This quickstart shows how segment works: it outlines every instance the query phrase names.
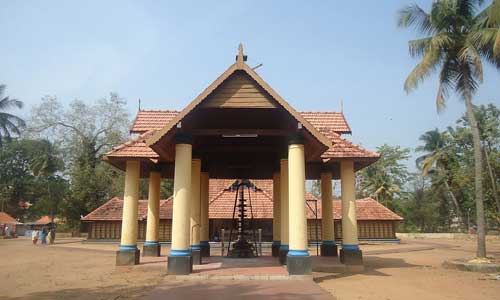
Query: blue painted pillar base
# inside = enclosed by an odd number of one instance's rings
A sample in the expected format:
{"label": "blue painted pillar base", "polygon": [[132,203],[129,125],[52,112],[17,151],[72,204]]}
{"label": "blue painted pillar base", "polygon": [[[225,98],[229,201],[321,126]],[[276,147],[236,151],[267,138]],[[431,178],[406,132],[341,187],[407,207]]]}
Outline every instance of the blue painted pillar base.
{"label": "blue painted pillar base", "polygon": [[192,245],[191,248],[192,264],[195,265],[201,265],[202,263],[201,249],[200,245]]}
{"label": "blue painted pillar base", "polygon": [[278,257],[279,255],[279,251],[281,243],[280,241],[273,241],[272,244],[272,256],[274,257]]}
{"label": "blue painted pillar base", "polygon": [[363,259],[362,252],[357,245],[343,245],[341,250],[340,251],[340,262],[346,265],[363,265]]}
{"label": "blue painted pillar base", "polygon": [[322,241],[322,243],[320,247],[320,255],[322,256],[326,256],[337,257],[338,255],[337,246],[335,242],[336,241]]}
{"label": "blue painted pillar base", "polygon": [[116,266],[136,265],[140,263],[140,250],[135,247],[137,246],[120,246],[120,250],[116,251]]}
{"label": "blue painted pillar base", "polygon": [[157,242],[146,241],[143,245],[143,256],[146,256],[159,257],[161,252],[161,245]]}
{"label": "blue painted pillar base", "polygon": [[281,265],[286,265],[287,261],[287,255],[289,250],[289,246],[287,245],[281,244],[280,246],[278,255],[279,261]]}
{"label": "blue painted pillar base", "polygon": [[210,245],[208,241],[201,241],[200,243],[201,257],[210,257]]}
{"label": "blue painted pillar base", "polygon": [[287,270],[290,275],[308,275],[312,273],[312,257],[309,255],[307,250],[289,250],[287,257]]}
{"label": "blue painted pillar base", "polygon": [[188,275],[192,273],[193,267],[193,263],[191,254],[191,250],[172,250],[168,257],[167,266],[167,275]]}

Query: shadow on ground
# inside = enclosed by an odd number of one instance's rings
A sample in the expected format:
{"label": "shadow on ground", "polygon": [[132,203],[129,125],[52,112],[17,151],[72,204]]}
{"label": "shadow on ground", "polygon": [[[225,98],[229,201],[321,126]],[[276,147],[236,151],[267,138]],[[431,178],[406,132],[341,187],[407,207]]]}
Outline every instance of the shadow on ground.
{"label": "shadow on ground", "polygon": [[217,300],[232,299],[236,299],[240,300],[262,298],[269,300],[281,299],[322,300],[326,300],[333,299],[331,295],[312,282],[290,281],[230,281],[190,282],[172,281],[164,280],[158,285],[135,287],[131,288],[126,286],[111,286],[99,288],[85,288],[65,289],[54,291],[36,292],[19,297],[1,298],[7,300],[34,299],[40,300],[59,299],[70,299],[74,300],[83,299],[98,299],[103,300],[114,299],[144,299],[157,300],[162,299],[175,300],[179,299],[202,300],[219,299]]}
{"label": "shadow on ground", "polygon": [[365,270],[364,271],[355,273],[316,273],[314,277],[314,281],[318,283],[328,280],[338,278],[342,278],[352,276],[357,274],[361,274],[371,276],[391,276],[381,271],[385,268],[418,268],[427,267],[427,266],[411,264],[400,258],[392,258],[375,256],[372,255],[363,257]]}
{"label": "shadow on ground", "polygon": [[117,285],[113,286],[109,286],[96,288],[81,288],[65,289],[46,291],[35,292],[18,297],[3,297],[4,300],[17,300],[26,299],[49,300],[70,299],[74,300],[83,299],[103,299],[101,300],[114,299],[141,298],[146,293],[152,290],[156,286],[139,286],[130,288],[125,285]]}

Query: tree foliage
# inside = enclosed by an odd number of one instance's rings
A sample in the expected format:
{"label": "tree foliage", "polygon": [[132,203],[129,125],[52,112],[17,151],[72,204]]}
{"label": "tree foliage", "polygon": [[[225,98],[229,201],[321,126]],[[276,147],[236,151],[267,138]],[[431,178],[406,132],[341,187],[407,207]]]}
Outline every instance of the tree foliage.
{"label": "tree foliage", "polygon": [[39,105],[33,108],[28,130],[28,135],[40,137],[49,137],[56,143],[60,145],[62,150],[65,154],[64,160],[67,167],[64,174],[70,179],[69,196],[62,202],[62,210],[69,224],[75,227],[79,225],[81,216],[86,214],[114,196],[121,195],[123,182],[123,173],[100,161],[100,157],[114,145],[121,143],[126,139],[129,122],[129,115],[125,106],[125,101],[115,94],[111,94],[106,98],[102,98],[92,104],[88,104],[80,100],[74,100],[68,107],[64,107],[55,97],[44,97]]}
{"label": "tree foliage", "polygon": [[396,200],[401,197],[401,192],[410,175],[404,162],[409,158],[410,149],[385,144],[377,148],[380,155],[380,160],[358,173],[359,188],[358,197],[372,197],[391,209],[396,210],[398,205]]}
{"label": "tree foliage", "polygon": [[0,148],[5,140],[10,140],[13,135],[19,135],[21,129],[26,125],[23,119],[7,112],[9,110],[12,108],[17,108],[19,109],[23,107],[23,102],[19,100],[10,98],[4,95],[6,87],[5,85],[0,85]]}
{"label": "tree foliage", "polygon": [[444,109],[446,100],[450,92],[454,92],[464,101],[473,139],[474,151],[476,214],[478,230],[477,251],[477,257],[486,258],[485,223],[483,201],[482,164],[482,154],[479,135],[479,131],[473,110],[472,97],[483,80],[483,61],[490,62],[495,68],[500,69],[500,32],[498,16],[498,1],[496,0],[482,12],[477,13],[483,1],[479,0],[439,0],[432,3],[431,11],[427,12],[414,3],[400,10],[398,25],[404,28],[413,28],[424,37],[409,42],[409,52],[412,57],[418,57],[420,61],[409,74],[404,84],[404,89],[408,92],[412,91],[431,74],[436,71],[439,73],[436,106],[439,113]]}

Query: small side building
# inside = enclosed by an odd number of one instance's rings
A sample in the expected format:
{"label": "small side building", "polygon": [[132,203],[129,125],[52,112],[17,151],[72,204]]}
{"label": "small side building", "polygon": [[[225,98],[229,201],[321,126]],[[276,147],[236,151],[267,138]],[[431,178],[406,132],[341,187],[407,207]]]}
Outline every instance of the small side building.
{"label": "small side building", "polygon": [[[398,225],[402,218],[378,202],[370,198],[356,200],[358,228],[358,235],[360,240],[371,240],[386,241],[397,240],[395,233]],[[229,230],[233,223],[233,212],[235,197],[235,192],[227,189],[235,180],[223,180],[211,179],[209,184],[209,236],[211,240],[220,233],[221,229]],[[123,200],[115,197],[81,219],[88,224],[88,240],[119,240],[121,235],[121,222],[123,206]],[[262,229],[262,240],[267,241],[272,241],[273,199],[272,180],[252,180],[259,190],[248,192],[247,204],[251,202],[253,217],[256,227]],[[321,200],[308,192],[306,198],[307,202],[308,238],[311,241],[321,240],[321,223],[322,213]],[[160,201],[160,217],[159,240],[163,242],[171,241],[172,207],[172,197]],[[146,233],[146,225],[148,204],[148,200],[139,200],[138,209],[138,240],[144,240]],[[341,219],[341,201],[333,198],[333,211],[336,240],[341,240],[342,236]]]}
{"label": "small side building", "polygon": [[0,212],[0,236],[6,236],[6,229],[8,226],[9,230],[9,237],[13,237],[24,234],[24,228],[23,223],[19,222],[14,218],[8,214],[4,212]]}

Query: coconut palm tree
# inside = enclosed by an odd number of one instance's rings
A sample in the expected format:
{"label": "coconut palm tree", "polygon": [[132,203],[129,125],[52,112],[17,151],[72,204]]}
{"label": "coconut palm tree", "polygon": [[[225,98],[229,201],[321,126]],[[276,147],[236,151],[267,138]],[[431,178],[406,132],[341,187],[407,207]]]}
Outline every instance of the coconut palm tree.
{"label": "coconut palm tree", "polygon": [[13,134],[19,135],[20,131],[20,128],[25,126],[25,122],[20,118],[14,115],[10,114],[5,111],[11,108],[23,108],[23,102],[16,99],[11,99],[7,96],[3,97],[6,87],[5,85],[0,85],[0,147],[4,140],[9,140]]}
{"label": "coconut palm tree", "polygon": [[434,130],[428,131],[419,137],[420,140],[425,144],[416,148],[416,151],[421,152],[425,152],[422,156],[418,157],[416,161],[417,166],[421,171],[423,176],[425,176],[432,172],[436,175],[436,183],[443,184],[447,195],[450,197],[455,208],[455,212],[461,224],[463,220],[459,203],[452,191],[449,185],[448,166],[452,156],[449,150],[450,136],[444,132],[442,133],[437,129]]}
{"label": "coconut palm tree", "polygon": [[39,148],[35,150],[29,164],[30,169],[36,177],[48,177],[53,176],[57,172],[63,170],[64,165],[62,159],[58,157],[57,152],[55,148],[51,142],[47,140],[40,140],[34,142],[39,145],[36,146]]}
{"label": "coconut palm tree", "polygon": [[398,25],[404,28],[412,27],[425,37],[409,41],[409,52],[411,56],[421,58],[420,62],[416,66],[409,74],[404,84],[405,91],[409,93],[418,87],[420,83],[435,71],[439,72],[438,79],[439,85],[437,93],[436,102],[438,113],[444,109],[447,96],[452,91],[456,92],[465,103],[466,112],[472,130],[474,146],[475,176],[475,195],[477,226],[477,257],[486,258],[485,223],[483,201],[481,144],[479,132],[473,109],[472,98],[483,78],[483,61],[487,61],[500,70],[500,47],[497,47],[500,42],[498,35],[498,0],[481,12],[477,13],[482,0],[438,0],[433,2],[429,13],[416,4],[410,5],[400,10]]}

